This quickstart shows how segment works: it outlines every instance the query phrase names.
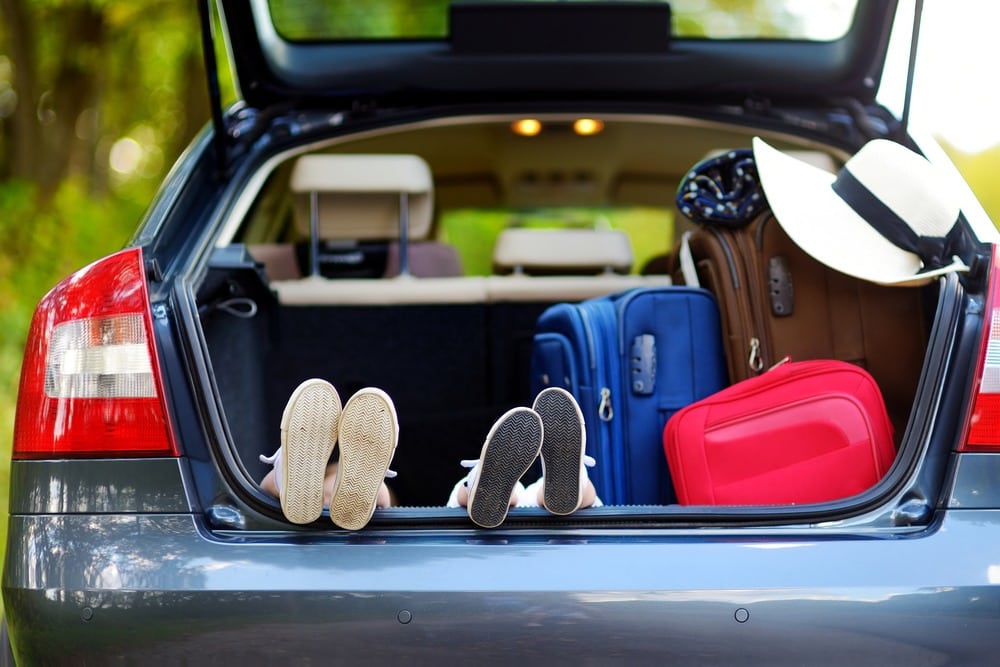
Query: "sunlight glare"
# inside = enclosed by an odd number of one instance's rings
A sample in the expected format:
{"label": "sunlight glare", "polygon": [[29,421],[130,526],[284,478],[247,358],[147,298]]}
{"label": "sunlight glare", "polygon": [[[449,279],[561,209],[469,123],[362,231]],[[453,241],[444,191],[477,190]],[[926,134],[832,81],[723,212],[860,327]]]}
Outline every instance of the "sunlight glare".
{"label": "sunlight glare", "polygon": [[132,174],[140,165],[143,155],[143,150],[139,143],[130,137],[123,137],[114,143],[109,154],[109,165],[115,172],[125,175]]}

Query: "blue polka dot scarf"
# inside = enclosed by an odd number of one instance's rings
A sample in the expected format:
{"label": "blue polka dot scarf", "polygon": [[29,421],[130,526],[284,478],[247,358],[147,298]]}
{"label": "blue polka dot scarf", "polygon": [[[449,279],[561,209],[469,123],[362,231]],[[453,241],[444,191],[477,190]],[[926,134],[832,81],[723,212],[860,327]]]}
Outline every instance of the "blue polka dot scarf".
{"label": "blue polka dot scarf", "polygon": [[676,199],[677,206],[684,215],[699,224],[711,224],[729,227],[741,227],[751,222],[766,205],[754,162],[752,149],[736,149],[698,163],[688,173],[681,182]]}

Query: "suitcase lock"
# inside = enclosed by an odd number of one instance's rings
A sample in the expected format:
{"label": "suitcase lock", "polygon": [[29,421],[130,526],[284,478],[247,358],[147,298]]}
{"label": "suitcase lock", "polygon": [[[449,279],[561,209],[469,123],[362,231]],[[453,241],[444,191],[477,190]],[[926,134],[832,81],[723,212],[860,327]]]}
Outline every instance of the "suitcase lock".
{"label": "suitcase lock", "polygon": [[655,388],[656,364],[656,355],[655,336],[648,334],[644,334],[634,337],[630,353],[630,381],[632,392],[638,395],[652,395]]}

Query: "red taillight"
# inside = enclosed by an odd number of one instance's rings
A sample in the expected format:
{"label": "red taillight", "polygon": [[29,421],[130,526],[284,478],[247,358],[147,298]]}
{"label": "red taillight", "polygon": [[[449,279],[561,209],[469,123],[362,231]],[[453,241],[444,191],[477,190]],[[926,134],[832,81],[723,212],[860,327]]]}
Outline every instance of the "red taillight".
{"label": "red taillight", "polygon": [[162,399],[163,390],[152,333],[152,322],[140,248],[131,248],[99,260],[62,281],[42,299],[35,312],[26,344],[15,419],[13,459],[88,457],[178,456]]}
{"label": "red taillight", "polygon": [[966,436],[959,447],[959,451],[989,451],[1000,452],[1000,265],[1000,248],[994,245],[984,316],[985,323],[976,374],[973,385],[973,405],[966,429]]}

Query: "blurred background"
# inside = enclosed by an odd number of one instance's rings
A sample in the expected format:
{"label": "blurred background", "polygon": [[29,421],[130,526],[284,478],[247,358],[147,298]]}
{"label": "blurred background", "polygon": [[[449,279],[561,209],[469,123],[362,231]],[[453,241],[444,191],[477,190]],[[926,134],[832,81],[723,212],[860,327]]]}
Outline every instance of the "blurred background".
{"label": "blurred background", "polygon": [[[167,170],[209,118],[196,0],[0,0],[0,327],[0,516],[6,513],[8,463],[22,350],[34,306],[50,287],[77,268],[126,245]],[[996,176],[1000,162],[1000,86],[995,85],[994,67],[1000,62],[996,36],[1000,5],[990,0],[930,0],[926,3],[910,121],[934,133],[963,173],[993,220],[1000,220],[1000,193]],[[697,0],[702,7],[717,7],[719,22],[753,20],[771,0]],[[380,15],[408,9],[407,0],[378,0]],[[222,81],[226,98],[234,98],[230,81]],[[817,5],[838,0],[802,0]]]}
{"label": "blurred background", "polygon": [[0,502],[6,510],[6,475],[13,430],[14,407],[23,347],[35,303],[60,279],[97,258],[121,248],[135,230],[160,181],[178,155],[209,118],[196,2],[171,0],[132,2],[125,0],[0,0],[0,285]]}

